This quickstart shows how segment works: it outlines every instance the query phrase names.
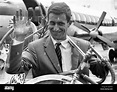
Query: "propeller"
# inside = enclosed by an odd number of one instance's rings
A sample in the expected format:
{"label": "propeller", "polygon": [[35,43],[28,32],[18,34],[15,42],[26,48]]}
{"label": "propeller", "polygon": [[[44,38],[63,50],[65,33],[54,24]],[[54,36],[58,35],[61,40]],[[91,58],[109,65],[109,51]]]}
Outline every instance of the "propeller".
{"label": "propeller", "polygon": [[42,18],[42,11],[40,6],[36,6],[35,9],[35,21],[39,22],[38,23],[38,25],[40,25]]}
{"label": "propeller", "polygon": [[88,33],[92,32],[88,29],[88,28],[81,24],[75,21],[74,20],[74,25],[79,28],[83,30]]}
{"label": "propeller", "polygon": [[46,11],[42,3],[40,3],[40,5],[42,12],[43,16],[46,17],[47,13],[46,15]]}
{"label": "propeller", "polygon": [[97,34],[97,38],[98,38],[103,42],[106,44],[111,47],[115,47],[115,44],[106,38],[102,36],[98,35]]}
{"label": "propeller", "polygon": [[108,39],[102,36],[104,35],[98,30],[102,23],[106,14],[106,12],[103,12],[100,18],[99,19],[98,23],[97,24],[96,28],[95,28],[91,30],[87,28],[87,27],[83,25],[78,23],[79,22],[74,21],[74,25],[83,30],[89,34],[89,36],[91,36],[89,40],[90,42],[92,39],[96,41],[100,41],[106,44],[111,47],[115,47],[115,44]]}
{"label": "propeller", "polygon": [[98,24],[97,22],[97,26],[95,30],[95,31],[99,31],[98,30],[101,25],[103,21],[105,16],[106,16],[106,12],[104,10],[100,18],[99,19]]}
{"label": "propeller", "polygon": [[33,7],[29,7],[28,10],[28,18],[32,20],[34,15],[34,11]]}

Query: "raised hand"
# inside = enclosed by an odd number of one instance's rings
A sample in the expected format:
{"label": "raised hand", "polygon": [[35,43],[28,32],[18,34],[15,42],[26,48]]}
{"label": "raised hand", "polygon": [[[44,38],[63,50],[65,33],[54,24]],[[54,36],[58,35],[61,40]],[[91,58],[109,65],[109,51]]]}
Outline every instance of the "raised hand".
{"label": "raised hand", "polygon": [[31,32],[32,31],[31,28],[31,21],[28,17],[24,16],[22,16],[22,11],[20,8],[20,10],[16,12],[16,14],[13,19],[13,25],[14,23],[13,27],[14,25],[13,39],[14,39],[18,41],[24,41],[26,36],[28,36]]}

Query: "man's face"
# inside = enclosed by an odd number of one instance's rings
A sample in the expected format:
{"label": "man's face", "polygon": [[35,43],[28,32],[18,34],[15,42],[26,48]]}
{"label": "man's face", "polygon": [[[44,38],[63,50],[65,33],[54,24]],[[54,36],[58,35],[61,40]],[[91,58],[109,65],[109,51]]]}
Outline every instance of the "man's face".
{"label": "man's face", "polygon": [[48,27],[52,36],[55,40],[65,40],[66,38],[67,28],[69,27],[69,23],[67,21],[65,14],[55,15],[57,14],[50,13],[49,16],[48,23],[49,23]]}

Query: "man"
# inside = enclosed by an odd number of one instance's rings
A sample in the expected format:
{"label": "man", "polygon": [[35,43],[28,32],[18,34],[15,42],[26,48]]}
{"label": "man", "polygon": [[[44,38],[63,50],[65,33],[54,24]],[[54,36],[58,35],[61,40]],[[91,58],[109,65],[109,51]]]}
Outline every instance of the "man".
{"label": "man", "polygon": [[[68,5],[65,4],[67,3],[54,3],[49,7],[47,16],[48,24],[48,29],[50,32],[50,34],[42,38],[29,43],[28,47],[24,52],[23,49],[23,45],[26,35],[26,31],[27,33],[29,28],[30,27],[26,26],[31,23],[27,22],[28,24],[25,24],[22,17],[20,15],[16,20],[14,28],[15,28],[14,34],[15,36],[13,40],[13,44],[11,47],[11,49],[9,55],[9,66],[7,69],[7,73],[27,73],[32,67],[32,72],[33,78],[44,75],[49,74],[58,74],[62,72],[76,69],[79,65],[83,58],[81,54],[77,50],[77,48],[72,45],[69,41],[67,34],[67,30],[70,25],[71,11]],[[90,67],[91,71],[93,71],[94,74],[100,77],[107,76],[107,74],[108,74],[103,65],[95,61],[94,64],[92,60]],[[70,37],[82,50],[86,53],[90,46],[90,43],[84,40],[78,38]],[[89,75],[89,72],[88,67],[84,67],[84,69],[80,71],[85,74]],[[59,51],[57,50],[56,52],[57,45],[57,43],[61,43]],[[96,68],[102,69],[100,73],[99,71],[97,74],[98,69],[95,69],[95,67],[98,63],[98,67]],[[60,59],[62,60],[60,64],[59,62],[59,58]],[[62,59],[58,56],[62,55]],[[93,68],[92,70],[92,66],[94,66]]]}

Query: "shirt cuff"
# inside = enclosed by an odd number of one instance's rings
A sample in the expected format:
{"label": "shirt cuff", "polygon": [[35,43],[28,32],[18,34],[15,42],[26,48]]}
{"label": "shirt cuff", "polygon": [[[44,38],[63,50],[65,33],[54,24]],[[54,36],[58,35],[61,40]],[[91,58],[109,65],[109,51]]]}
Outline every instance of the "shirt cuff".
{"label": "shirt cuff", "polygon": [[11,45],[17,45],[25,42],[23,41],[18,41],[13,39],[13,44]]}

